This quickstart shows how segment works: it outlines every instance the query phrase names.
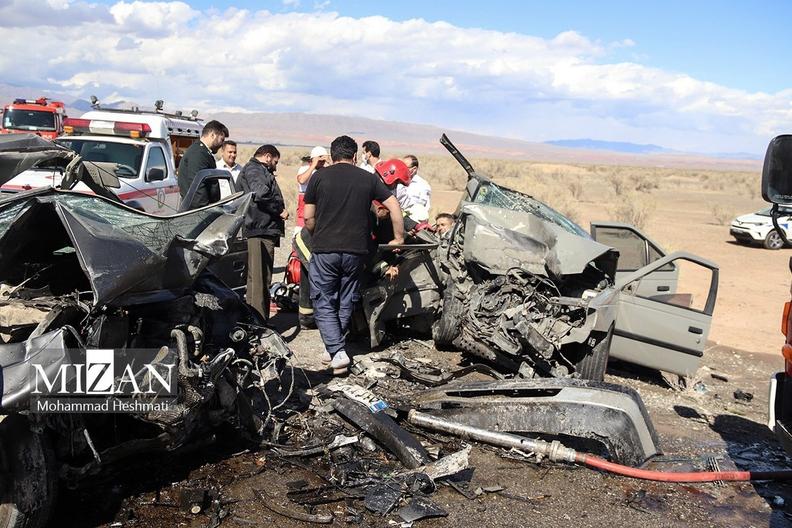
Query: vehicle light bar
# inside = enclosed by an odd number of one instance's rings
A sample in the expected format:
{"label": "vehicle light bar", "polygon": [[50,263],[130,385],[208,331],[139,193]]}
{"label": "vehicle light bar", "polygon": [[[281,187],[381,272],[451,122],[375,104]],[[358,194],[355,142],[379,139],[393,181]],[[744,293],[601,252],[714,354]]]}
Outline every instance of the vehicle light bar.
{"label": "vehicle light bar", "polygon": [[151,133],[151,127],[145,123],[139,123],[112,121],[106,121],[69,118],[64,120],[64,133],[72,135],[87,134],[125,136],[133,138],[138,138],[145,137]]}

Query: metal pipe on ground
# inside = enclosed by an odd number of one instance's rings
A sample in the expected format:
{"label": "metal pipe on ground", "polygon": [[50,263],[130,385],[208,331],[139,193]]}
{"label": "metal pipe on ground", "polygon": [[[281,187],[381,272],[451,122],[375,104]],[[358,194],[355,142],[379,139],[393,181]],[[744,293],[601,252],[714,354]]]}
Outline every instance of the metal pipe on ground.
{"label": "metal pipe on ground", "polygon": [[413,409],[408,413],[408,421],[417,426],[448,433],[458,437],[506,448],[514,448],[535,453],[546,457],[553,461],[563,461],[575,463],[629,477],[646,480],[666,482],[679,482],[747,481],[758,480],[792,480],[792,470],[768,471],[722,471],[678,472],[658,471],[635,468],[610,462],[595,456],[577,452],[573,449],[564,446],[558,441],[549,442],[523,437],[515,434],[491,431],[433,416]]}

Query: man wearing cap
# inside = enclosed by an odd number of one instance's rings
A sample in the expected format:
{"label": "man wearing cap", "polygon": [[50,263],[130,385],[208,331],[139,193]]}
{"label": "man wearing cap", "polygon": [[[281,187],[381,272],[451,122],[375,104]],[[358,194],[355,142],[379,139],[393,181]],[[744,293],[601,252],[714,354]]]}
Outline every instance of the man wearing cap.
{"label": "man wearing cap", "polygon": [[407,185],[399,184],[396,190],[396,196],[406,216],[419,223],[428,221],[430,209],[431,187],[427,181],[418,174],[419,164],[417,157],[413,155],[407,155],[402,159],[409,169],[410,177],[410,183]]}
{"label": "man wearing cap", "polygon": [[315,146],[311,151],[308,159],[303,159],[304,163],[299,167],[297,172],[298,192],[297,214],[296,225],[298,227],[304,226],[304,195],[310,180],[314,173],[319,169],[327,165],[328,157],[328,152],[323,146]]}

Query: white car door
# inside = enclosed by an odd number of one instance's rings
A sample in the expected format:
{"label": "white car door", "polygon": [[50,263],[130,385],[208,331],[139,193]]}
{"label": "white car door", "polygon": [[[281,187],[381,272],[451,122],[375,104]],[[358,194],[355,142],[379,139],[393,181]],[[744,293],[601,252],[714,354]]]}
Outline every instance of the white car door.
{"label": "white car door", "polygon": [[[617,280],[616,285],[618,290],[616,319],[610,351],[610,357],[656,369],[689,377],[698,369],[709,332],[717,295],[719,270],[716,264],[686,252],[675,252]],[[691,287],[691,293],[678,293],[663,295],[647,295],[640,283],[670,264],[674,264],[677,271],[684,264],[683,282],[684,288]],[[694,281],[686,281],[689,276]]]}

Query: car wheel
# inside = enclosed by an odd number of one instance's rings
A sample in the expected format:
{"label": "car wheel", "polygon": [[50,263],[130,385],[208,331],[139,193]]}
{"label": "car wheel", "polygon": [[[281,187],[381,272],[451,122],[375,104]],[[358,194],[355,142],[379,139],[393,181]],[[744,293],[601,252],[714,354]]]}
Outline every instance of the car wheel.
{"label": "car wheel", "polygon": [[597,342],[583,357],[576,365],[576,370],[580,378],[595,381],[603,381],[608,362],[613,331],[613,326],[605,333],[599,332],[597,336],[593,333],[591,337],[599,337]]}
{"label": "car wheel", "polygon": [[780,249],[784,246],[784,242],[779,234],[776,230],[771,230],[765,238],[763,243],[763,247],[767,249],[776,250]]}
{"label": "car wheel", "polygon": [[7,416],[0,424],[0,528],[41,528],[47,525],[56,498],[58,481],[53,452],[46,437],[31,430],[27,419],[21,416]]}
{"label": "car wheel", "polygon": [[434,323],[432,329],[432,335],[435,345],[446,346],[451,345],[454,340],[461,334],[461,320],[464,309],[464,305],[454,294],[455,287],[451,284],[444,289],[442,305],[439,318]]}

